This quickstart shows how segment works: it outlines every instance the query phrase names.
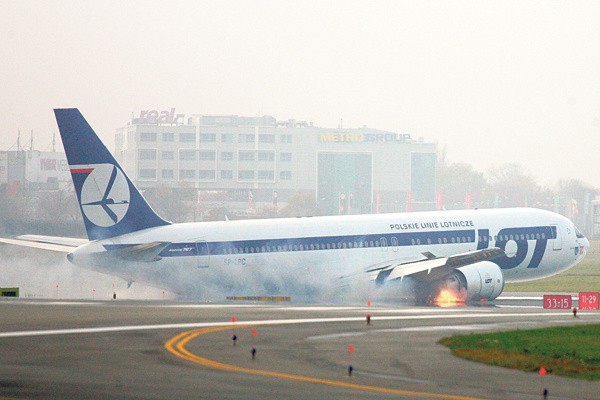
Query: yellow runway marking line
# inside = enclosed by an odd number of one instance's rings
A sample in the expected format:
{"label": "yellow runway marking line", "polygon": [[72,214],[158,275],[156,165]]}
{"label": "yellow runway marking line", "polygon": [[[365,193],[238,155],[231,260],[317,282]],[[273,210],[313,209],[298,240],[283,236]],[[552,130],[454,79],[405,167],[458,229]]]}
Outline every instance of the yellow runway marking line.
{"label": "yellow runway marking line", "polygon": [[[454,395],[411,391],[358,384],[285,373],[254,369],[227,364],[201,357],[187,350],[186,346],[189,342],[202,335],[232,329],[227,325],[226,327],[213,327],[187,331],[179,334],[166,342],[164,347],[172,354],[178,357],[194,363],[215,369],[277,378],[350,389],[408,396],[415,397],[426,397],[445,400],[486,400],[486,399]],[[235,328],[241,328],[245,326],[240,325]]]}

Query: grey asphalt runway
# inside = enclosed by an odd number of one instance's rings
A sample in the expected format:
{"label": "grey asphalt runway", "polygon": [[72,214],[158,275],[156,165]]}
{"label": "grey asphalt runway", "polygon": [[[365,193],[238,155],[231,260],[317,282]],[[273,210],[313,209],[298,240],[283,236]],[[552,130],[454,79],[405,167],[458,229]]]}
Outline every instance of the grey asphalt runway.
{"label": "grey asphalt runway", "polygon": [[[436,344],[440,338],[458,333],[534,328],[553,325],[600,323],[600,312],[581,312],[576,320],[568,312],[542,310],[540,301],[503,299],[496,302],[497,306],[444,308],[400,306],[345,307],[278,304],[199,304],[168,302],[117,301],[63,301],[0,300],[0,399],[34,399],[45,398],[78,399],[90,398],[155,399],[193,398],[206,399],[336,399],[359,398],[441,399],[541,399],[541,387],[549,388],[549,399],[600,399],[600,384],[548,375],[543,378],[536,374],[482,365],[453,357],[447,348]],[[371,326],[366,324],[365,315],[372,314]],[[257,350],[255,360],[251,356],[252,346]],[[348,376],[348,365],[353,365],[352,376]],[[234,347],[232,338],[234,333],[238,338]]]}

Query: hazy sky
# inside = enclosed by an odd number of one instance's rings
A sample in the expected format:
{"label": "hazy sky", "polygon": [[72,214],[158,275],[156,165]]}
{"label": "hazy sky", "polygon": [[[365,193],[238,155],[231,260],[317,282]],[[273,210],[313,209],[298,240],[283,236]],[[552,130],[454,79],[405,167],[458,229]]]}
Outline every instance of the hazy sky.
{"label": "hazy sky", "polygon": [[14,146],[19,128],[26,143],[33,128],[36,149],[50,148],[52,132],[58,132],[51,108],[78,107],[112,150],[115,129],[125,125],[133,111],[176,108],[180,113],[263,115],[312,121],[318,126],[337,127],[341,119],[345,127],[370,127],[404,133],[446,146],[448,160],[467,162],[482,172],[495,165],[516,161],[541,183],[549,185],[561,178],[577,178],[600,188],[600,2],[596,1],[284,1],[80,1],[3,1],[0,16],[0,150]]}

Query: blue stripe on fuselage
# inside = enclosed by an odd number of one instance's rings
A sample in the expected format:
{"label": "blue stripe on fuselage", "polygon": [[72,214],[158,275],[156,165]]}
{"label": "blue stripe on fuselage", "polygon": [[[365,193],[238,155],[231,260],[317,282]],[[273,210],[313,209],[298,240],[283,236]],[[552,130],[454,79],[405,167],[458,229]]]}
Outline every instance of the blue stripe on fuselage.
{"label": "blue stripe on fuselage", "polygon": [[[465,243],[472,243],[476,241],[475,229],[470,230],[436,231],[406,233],[397,233],[312,237],[250,240],[209,242],[200,241],[196,242],[174,243],[166,247],[158,256],[162,257],[198,256],[215,255],[270,253],[305,251],[319,251],[361,248],[390,248],[420,245],[439,245]],[[532,227],[514,228],[501,230],[496,240],[496,246],[500,245],[503,249],[508,241],[515,240],[520,247],[523,242],[541,240],[545,241],[556,238],[556,228],[549,226]],[[488,230],[479,230],[478,248],[487,248],[492,240],[487,234]],[[524,235],[525,239],[521,240],[519,235]],[[534,257],[541,257],[538,251]]]}

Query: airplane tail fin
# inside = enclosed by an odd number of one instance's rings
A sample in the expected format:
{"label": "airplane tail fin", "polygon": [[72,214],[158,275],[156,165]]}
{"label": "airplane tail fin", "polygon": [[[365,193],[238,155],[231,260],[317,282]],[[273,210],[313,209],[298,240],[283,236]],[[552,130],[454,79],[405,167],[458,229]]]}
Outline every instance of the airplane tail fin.
{"label": "airplane tail fin", "polygon": [[155,213],[140,193],[76,107],[68,109],[54,109],[55,115],[65,150],[74,186],[85,224],[87,233],[90,240],[104,239],[148,228],[170,224]]}

